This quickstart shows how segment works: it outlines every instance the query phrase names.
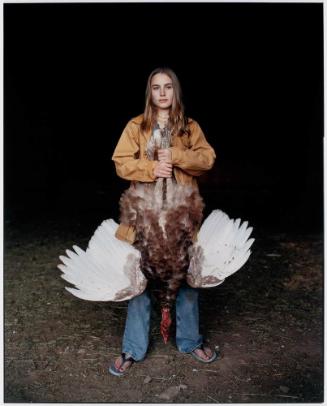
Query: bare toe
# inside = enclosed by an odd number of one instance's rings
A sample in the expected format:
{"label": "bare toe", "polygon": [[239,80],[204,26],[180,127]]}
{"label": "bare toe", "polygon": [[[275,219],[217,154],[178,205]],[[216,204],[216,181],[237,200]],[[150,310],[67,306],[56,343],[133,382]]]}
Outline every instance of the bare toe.
{"label": "bare toe", "polygon": [[197,348],[197,349],[193,351],[201,358],[205,360],[209,359],[208,355],[203,350],[199,348]]}
{"label": "bare toe", "polygon": [[213,353],[211,349],[207,347],[204,347],[204,350],[208,358],[211,358],[213,355]]}
{"label": "bare toe", "polygon": [[115,360],[115,366],[120,372],[124,372],[125,370],[129,368],[132,362],[132,361],[127,360],[126,359],[124,363],[123,360],[121,356]]}
{"label": "bare toe", "polygon": [[120,357],[116,359],[114,364],[117,369],[119,370],[121,365],[122,365],[122,357]]}

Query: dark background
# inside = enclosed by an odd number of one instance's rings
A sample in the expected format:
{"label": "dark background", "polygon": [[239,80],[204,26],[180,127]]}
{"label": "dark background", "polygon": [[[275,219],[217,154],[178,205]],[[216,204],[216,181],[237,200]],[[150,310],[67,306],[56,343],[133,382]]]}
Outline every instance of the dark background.
{"label": "dark background", "polygon": [[4,4],[4,213],[6,222],[35,221],[48,218],[87,224],[91,232],[104,219],[112,217],[118,220],[118,203],[120,194],[129,183],[117,177],[111,157],[119,137],[128,120],[143,112],[146,80],[152,70],[161,65],[170,66],[181,80],[187,114],[198,121],[210,143],[216,150],[217,158],[214,168],[199,180],[201,192],[206,202],[206,212],[219,207],[232,217],[248,220],[257,230],[299,232],[322,232],[323,223],[323,4],[255,3],[182,3],[76,4]]}

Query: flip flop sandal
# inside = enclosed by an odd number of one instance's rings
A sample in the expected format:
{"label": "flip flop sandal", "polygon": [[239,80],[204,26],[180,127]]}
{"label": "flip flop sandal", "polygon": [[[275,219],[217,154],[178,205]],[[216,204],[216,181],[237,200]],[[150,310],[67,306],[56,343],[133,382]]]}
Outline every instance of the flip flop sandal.
{"label": "flip flop sandal", "polygon": [[196,348],[190,353],[192,357],[201,362],[206,363],[210,363],[214,361],[217,357],[219,358],[217,353],[218,352],[214,351],[212,357],[206,360],[197,355],[194,351],[197,349],[200,349],[204,351],[204,348],[203,343],[202,345]]}
{"label": "flip flop sandal", "polygon": [[[125,374],[130,368],[134,362],[137,362],[130,356],[126,357],[126,355],[127,354],[123,353],[121,354],[122,360],[122,362],[118,370],[117,367],[116,369],[115,362],[109,367],[108,371],[113,375],[117,376],[121,376]],[[127,361],[131,361],[131,363],[129,367],[125,370],[124,371],[120,371],[120,369]]]}

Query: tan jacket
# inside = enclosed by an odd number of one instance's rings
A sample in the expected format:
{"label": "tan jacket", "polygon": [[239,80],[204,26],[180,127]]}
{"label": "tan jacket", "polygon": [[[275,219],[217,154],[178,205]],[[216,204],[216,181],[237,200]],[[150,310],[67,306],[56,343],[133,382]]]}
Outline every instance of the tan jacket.
{"label": "tan jacket", "polygon": [[[189,118],[190,135],[177,136],[173,133],[170,150],[172,155],[173,173],[177,183],[197,186],[197,182],[194,176],[198,176],[202,174],[213,166],[216,156],[214,151],[207,141],[198,123],[194,120]],[[151,136],[152,131],[142,132],[140,127],[143,117],[143,113],[129,121],[124,129],[122,134],[114,151],[112,158],[115,164],[117,175],[126,180],[144,182],[153,182],[156,178],[154,174],[155,161],[149,160],[146,153],[147,142]],[[121,223],[116,232],[116,238],[133,243],[135,239],[135,228]]]}

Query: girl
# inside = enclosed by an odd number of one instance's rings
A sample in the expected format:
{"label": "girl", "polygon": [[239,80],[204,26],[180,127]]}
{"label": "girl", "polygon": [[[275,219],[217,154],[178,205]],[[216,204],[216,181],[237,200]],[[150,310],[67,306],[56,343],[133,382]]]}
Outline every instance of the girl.
{"label": "girl", "polygon": [[[198,193],[197,182],[195,178],[211,168],[216,158],[214,150],[208,143],[198,123],[194,120],[185,116],[181,95],[180,83],[175,73],[170,68],[156,68],[149,76],[146,89],[146,100],[144,113],[130,120],[123,131],[112,157],[118,176],[131,181],[130,189],[121,200],[121,221],[115,237],[133,244],[144,253],[143,260],[143,268],[149,280],[152,276],[150,268],[145,265],[149,254],[149,244],[145,247],[143,243],[151,238],[152,248],[158,232],[147,226],[152,223],[139,208],[135,216],[142,219],[138,228],[134,220],[135,210],[131,209],[135,190],[144,195],[152,193],[162,213],[176,195],[178,185],[191,186],[195,194],[186,198],[190,199],[189,216],[193,218],[196,227],[192,231],[196,239],[196,229],[200,224],[203,205]],[[176,342],[178,350],[183,353],[189,353],[197,360],[208,363],[217,359],[217,353],[209,348],[203,346],[203,337],[199,333],[198,290],[181,284],[182,275],[177,275],[173,282],[168,284],[166,297],[168,301],[176,296]],[[140,295],[135,297],[129,301],[128,310],[122,346],[122,353],[109,368],[109,372],[117,376],[123,375],[135,361],[140,361],[145,358],[149,341],[151,299],[148,288]],[[171,322],[163,312],[162,335],[167,339],[166,327]],[[170,252],[179,245],[173,242],[170,248]],[[190,243],[183,248],[185,253]],[[181,228],[183,225],[174,225]]]}

